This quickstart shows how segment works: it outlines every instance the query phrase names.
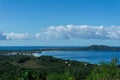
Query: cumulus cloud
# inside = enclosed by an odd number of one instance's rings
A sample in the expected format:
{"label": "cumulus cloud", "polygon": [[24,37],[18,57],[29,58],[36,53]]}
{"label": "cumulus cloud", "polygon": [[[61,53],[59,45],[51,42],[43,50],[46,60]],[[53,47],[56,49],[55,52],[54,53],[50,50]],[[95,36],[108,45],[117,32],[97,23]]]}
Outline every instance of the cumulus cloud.
{"label": "cumulus cloud", "polygon": [[31,38],[34,37],[39,40],[44,40],[49,39],[53,40],[54,39],[64,40],[63,39],[69,40],[70,39],[107,39],[120,40],[120,26],[113,26],[109,27],[99,26],[95,26],[79,25],[68,25],[64,26],[51,26],[47,28],[40,32],[34,34],[36,35],[32,35],[32,37],[31,36],[29,33],[13,33],[15,32],[7,33],[2,33],[4,32],[0,31],[0,40],[27,40]]}
{"label": "cumulus cloud", "polygon": [[0,33],[0,40],[6,40],[6,36],[1,30]]}
{"label": "cumulus cloud", "polygon": [[29,34],[27,33],[12,33],[14,32],[7,34],[6,33],[7,37],[5,37],[9,40],[27,40],[29,38]]}
{"label": "cumulus cloud", "polygon": [[35,36],[35,38],[40,39],[41,39],[41,33],[36,33]]}
{"label": "cumulus cloud", "polygon": [[1,30],[0,33],[0,40],[25,40],[29,39],[29,34],[27,33],[15,33],[11,32],[13,33],[7,33],[9,34],[3,33]]}
{"label": "cumulus cloud", "polygon": [[51,26],[41,32],[35,34],[35,37],[38,39],[77,39],[75,38],[80,39],[116,39],[114,40],[118,39],[116,40],[120,39],[120,26],[105,27],[103,26],[94,26],[80,25],[81,26],[77,25],[78,26],[72,25],[67,25],[65,26]]}

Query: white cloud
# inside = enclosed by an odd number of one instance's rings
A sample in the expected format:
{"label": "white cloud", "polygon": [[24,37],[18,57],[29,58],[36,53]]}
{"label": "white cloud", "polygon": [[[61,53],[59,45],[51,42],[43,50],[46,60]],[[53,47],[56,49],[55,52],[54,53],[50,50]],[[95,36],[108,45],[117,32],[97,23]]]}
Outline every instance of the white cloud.
{"label": "white cloud", "polygon": [[14,32],[7,34],[6,33],[7,37],[5,37],[9,40],[27,40],[29,38],[29,34],[27,33],[12,33]]}
{"label": "white cloud", "polygon": [[27,33],[14,33],[12,32],[7,34],[2,32],[1,30],[0,33],[0,40],[25,40],[29,39],[29,34]]}
{"label": "white cloud", "polygon": [[103,26],[92,26],[82,25],[78,26],[80,25],[76,26],[72,25],[69,25],[65,26],[53,26],[49,27],[43,31],[39,33],[36,33],[35,37],[38,39],[77,39],[75,38],[80,39],[113,39],[117,40],[115,39],[120,39],[120,26],[105,27]]}
{"label": "white cloud", "polygon": [[0,33],[0,40],[6,40],[6,36],[1,30]]}
{"label": "white cloud", "polygon": [[40,33],[36,33],[35,36],[35,38],[40,39],[41,39],[41,34]]}
{"label": "white cloud", "polygon": [[49,39],[53,40],[54,39],[60,39],[60,40],[64,39],[68,40],[69,39],[103,39],[116,40],[120,40],[120,26],[113,26],[109,27],[99,26],[94,26],[80,25],[74,26],[76,25],[68,25],[64,26],[51,26],[38,33],[37,33],[33,36],[32,34],[32,36],[28,33],[13,33],[15,32],[7,33],[2,33],[4,32],[0,31],[0,40],[27,40],[32,38],[33,37],[34,37],[39,40],[44,40]]}

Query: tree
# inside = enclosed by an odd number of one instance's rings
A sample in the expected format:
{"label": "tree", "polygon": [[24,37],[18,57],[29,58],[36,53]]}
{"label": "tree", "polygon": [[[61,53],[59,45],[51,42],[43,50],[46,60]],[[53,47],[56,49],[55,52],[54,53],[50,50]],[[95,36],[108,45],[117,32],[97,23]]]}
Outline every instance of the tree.
{"label": "tree", "polygon": [[65,72],[60,74],[56,73],[51,74],[47,76],[47,80],[74,80],[73,76],[71,75],[69,71],[67,71]]}
{"label": "tree", "polygon": [[103,62],[102,61],[100,65],[96,65],[93,70],[92,70],[90,75],[88,76],[86,80],[120,80],[120,68],[116,67],[118,66],[117,63],[118,63],[118,59],[117,58],[113,58],[110,63],[105,63]]}

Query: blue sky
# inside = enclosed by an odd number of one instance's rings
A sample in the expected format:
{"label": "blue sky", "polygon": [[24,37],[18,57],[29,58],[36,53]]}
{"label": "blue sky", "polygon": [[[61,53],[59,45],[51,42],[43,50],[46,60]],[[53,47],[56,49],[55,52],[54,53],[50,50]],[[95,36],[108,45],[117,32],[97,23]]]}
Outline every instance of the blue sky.
{"label": "blue sky", "polygon": [[0,0],[0,45],[3,46],[83,46],[95,44],[101,44],[115,46],[119,46],[120,42],[120,13],[120,0]]}

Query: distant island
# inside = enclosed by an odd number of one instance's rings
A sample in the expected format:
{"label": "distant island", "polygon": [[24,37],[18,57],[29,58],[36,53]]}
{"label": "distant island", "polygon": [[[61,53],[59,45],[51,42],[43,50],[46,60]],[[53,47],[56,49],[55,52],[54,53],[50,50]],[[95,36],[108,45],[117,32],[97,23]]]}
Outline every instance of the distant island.
{"label": "distant island", "polygon": [[84,47],[83,50],[87,50],[90,51],[88,50],[95,51],[120,51],[120,47],[114,47],[103,45],[90,45],[92,46]]}

